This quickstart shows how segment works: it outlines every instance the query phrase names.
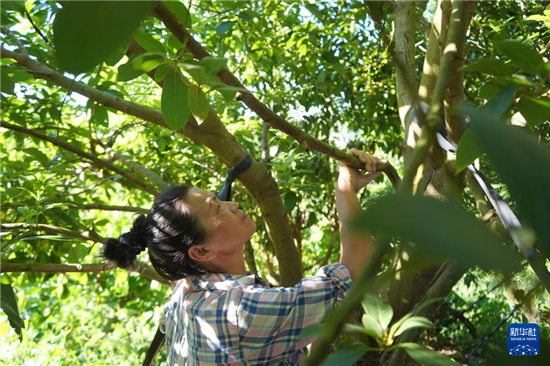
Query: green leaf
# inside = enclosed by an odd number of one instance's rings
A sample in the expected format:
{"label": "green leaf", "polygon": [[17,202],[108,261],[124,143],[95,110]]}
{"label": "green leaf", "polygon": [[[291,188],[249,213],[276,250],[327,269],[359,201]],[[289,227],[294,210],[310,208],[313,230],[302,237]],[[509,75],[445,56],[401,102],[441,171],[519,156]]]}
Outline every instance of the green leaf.
{"label": "green leaf", "polygon": [[497,268],[506,271],[519,269],[517,261],[506,253],[499,239],[482,223],[478,221],[461,207],[450,202],[442,202],[430,197],[396,194],[380,198],[361,215],[359,222],[375,235],[387,237],[399,237],[406,242],[416,243],[415,254],[411,260],[411,264],[434,261],[439,262],[450,259],[467,266],[473,266],[478,265],[485,269]]}
{"label": "green leaf", "polygon": [[432,298],[428,300],[427,300],[417,307],[411,314],[417,313],[421,310],[434,303],[437,302],[444,300],[447,297],[443,296],[441,297]]}
{"label": "green leaf", "polygon": [[63,7],[58,11],[53,24],[53,43],[56,55],[60,65],[65,70],[74,74],[79,74],[90,70],[108,59],[111,54],[119,47],[129,41],[132,34],[139,26],[142,20],[149,14],[154,2],[149,1],[72,1],[64,3]]}
{"label": "green leaf", "polygon": [[492,113],[496,116],[501,116],[509,107],[511,103],[514,98],[515,93],[518,88],[518,85],[509,85],[498,91],[489,101],[483,108],[486,112]]}
{"label": "green leaf", "polygon": [[162,43],[149,34],[141,31],[137,31],[134,36],[135,41],[147,51],[152,52],[163,54],[167,53]]}
{"label": "green leaf", "polygon": [[137,70],[141,70],[145,72],[148,72],[156,68],[162,64],[166,62],[164,55],[158,52],[146,52],[136,56],[133,60],[132,67]]}
{"label": "green leaf", "polygon": [[18,62],[14,59],[10,58],[5,57],[7,58],[4,58],[0,59],[0,66],[5,66],[13,64],[15,64]]}
{"label": "green leaf", "polygon": [[518,67],[522,70],[530,74],[536,74],[544,64],[542,56],[533,48],[520,42],[513,40],[507,40],[496,44],[497,48],[503,53]]}
{"label": "green leaf", "polygon": [[168,73],[170,69],[169,65],[167,64],[162,64],[157,67],[157,68],[154,75],[154,78],[156,82],[160,82],[165,78]]}
{"label": "green leaf", "polygon": [[484,153],[475,135],[471,130],[472,129],[467,129],[461,138],[457,147],[456,168],[457,173],[468,167],[470,165]]}
{"label": "green leaf", "polygon": [[512,76],[514,69],[512,65],[508,64],[501,60],[492,58],[488,58],[479,60],[467,65],[462,70],[467,71],[482,72],[490,75],[499,76]]}
{"label": "green leaf", "polygon": [[298,197],[295,192],[290,191],[283,196],[283,201],[285,209],[287,213],[291,213],[293,209],[294,209],[298,202]]}
{"label": "green leaf", "polygon": [[321,55],[323,59],[330,63],[338,63],[339,61],[339,60],[333,53],[329,52],[325,52]]}
{"label": "green leaf", "polygon": [[192,27],[192,18],[186,6],[180,1],[163,1],[163,4],[170,9],[182,24],[188,29]]}
{"label": "green leaf", "polygon": [[236,23],[235,21],[226,21],[217,25],[215,28],[216,33],[221,36],[231,29]]}
{"label": "green leaf", "polygon": [[339,75],[344,76],[347,72],[347,70],[345,66],[340,63],[333,63],[332,66],[336,71]]}
{"label": "green leaf", "polygon": [[80,239],[72,237],[67,236],[51,235],[37,235],[39,236],[26,237],[19,240],[21,241],[25,241],[42,240],[46,239],[51,240],[63,241],[72,240],[80,240]]}
{"label": "green leaf", "polygon": [[11,80],[15,83],[32,83],[36,80],[35,79],[31,74],[22,70],[13,68],[5,68],[6,71]]}
{"label": "green leaf", "polygon": [[479,97],[482,99],[489,99],[495,95],[500,89],[498,86],[494,84],[493,80],[491,80],[483,84],[479,90]]}
{"label": "green leaf", "polygon": [[209,111],[209,105],[205,95],[199,88],[194,86],[188,89],[188,93],[189,107],[191,112],[197,121],[200,126],[206,119],[208,115]]}
{"label": "green leaf", "polygon": [[520,100],[517,105],[519,112],[523,115],[530,126],[534,127],[549,120],[550,118],[550,99],[542,97],[536,98],[529,97],[524,95]]}
{"label": "green leaf", "polygon": [[1,67],[0,70],[1,75],[0,82],[0,91],[3,93],[7,94],[14,95],[14,91],[15,85],[11,78],[9,76],[5,67]]}
{"label": "green leaf", "polygon": [[200,60],[200,66],[201,64],[204,68],[207,74],[214,75],[223,68],[227,67],[227,59],[223,58],[208,57],[204,57],[204,58]]}
{"label": "green leaf", "polygon": [[433,329],[435,327],[431,321],[424,317],[414,316],[407,319],[395,330],[394,337],[396,337],[408,330],[416,328],[429,328]]}
{"label": "green leaf", "polygon": [[458,365],[455,361],[448,357],[437,353],[426,348],[418,344],[414,343],[403,343],[399,344],[399,348],[404,348],[407,353],[413,360],[417,362],[421,365],[430,366],[456,366]]}
{"label": "green leaf", "polygon": [[33,212],[28,208],[23,206],[19,207],[17,207],[17,211],[22,214],[25,218],[29,218],[33,216]]}
{"label": "green leaf", "polygon": [[188,88],[184,82],[180,73],[177,71],[175,72],[170,72],[165,80],[162,92],[161,101],[161,108],[163,116],[168,126],[174,130],[177,131],[184,127],[190,117],[190,113],[188,97]]}
{"label": "green leaf", "polygon": [[129,43],[122,43],[117,47],[109,54],[105,60],[105,64],[109,66],[114,66],[123,58],[127,51],[129,46]]}
{"label": "green leaf", "polygon": [[532,15],[524,19],[526,21],[538,21],[545,22],[549,20],[549,18],[541,15]]}
{"label": "green leaf", "polygon": [[300,339],[311,338],[319,336],[321,334],[324,324],[320,323],[315,323],[303,328],[298,337]]}
{"label": "green leaf", "polygon": [[36,148],[26,148],[21,150],[25,152],[29,155],[36,159],[42,166],[46,167],[50,164],[50,159],[42,152]]}
{"label": "green leaf", "polygon": [[379,323],[377,320],[368,314],[364,314],[362,317],[362,321],[364,328],[362,332],[380,341],[383,337],[384,332]]}
{"label": "green leaf", "polygon": [[547,147],[541,146],[533,134],[521,128],[501,124],[492,116],[477,112],[471,115],[472,120],[471,127],[474,131],[484,150],[487,154],[494,168],[499,174],[500,179],[506,184],[512,197],[517,203],[520,219],[532,227],[546,247],[550,249],[550,191],[550,152]]}
{"label": "green leaf", "polygon": [[370,294],[366,294],[362,301],[362,305],[366,313],[375,319],[380,325],[382,329],[386,329],[391,321],[393,316],[393,310],[391,306],[378,297]]}
{"label": "green leaf", "polygon": [[15,293],[11,285],[12,284],[2,283],[0,285],[0,307],[5,313],[8,317],[9,322],[11,326],[14,330],[19,336],[20,340],[22,340],[22,333],[21,329],[25,328],[25,323],[20,317],[16,298]]}
{"label": "green leaf", "polygon": [[413,315],[428,306],[436,302],[442,301],[446,297],[437,297],[426,301],[417,307],[414,311],[407,314],[400,319],[391,326],[388,334],[387,345],[393,344],[393,340],[397,335],[395,334],[400,328],[404,322],[413,317]]}
{"label": "green leaf", "polygon": [[133,55],[129,60],[128,62],[124,64],[119,66],[118,69],[117,80],[120,81],[129,81],[134,79],[138,77],[143,74],[144,74],[144,71],[139,69],[134,69],[134,67],[133,63],[135,59],[136,55]]}
{"label": "green leaf", "polygon": [[201,65],[189,63],[181,63],[178,65],[182,66],[185,71],[189,73],[198,84],[201,85],[205,84],[207,81],[206,71],[204,67]]}
{"label": "green leaf", "polygon": [[352,365],[367,353],[369,349],[367,345],[361,342],[356,342],[344,347],[333,353],[320,365],[325,366],[347,366]]}
{"label": "green leaf", "polygon": [[225,86],[219,86],[214,89],[221,92],[222,91],[241,92],[244,92],[249,93],[250,91],[245,88],[232,86],[227,85]]}
{"label": "green leaf", "polygon": [[23,13],[26,11],[25,5],[25,1],[21,1],[15,0],[16,1],[10,0],[3,0],[1,3],[1,8],[8,10],[17,11]]}
{"label": "green leaf", "polygon": [[108,126],[108,109],[100,105],[95,105],[92,112],[93,120],[94,123],[105,126]]}
{"label": "green leaf", "polygon": [[320,11],[317,4],[313,3],[314,4],[306,4],[304,5],[305,7],[309,12],[320,20],[324,19],[324,16],[322,11]]}

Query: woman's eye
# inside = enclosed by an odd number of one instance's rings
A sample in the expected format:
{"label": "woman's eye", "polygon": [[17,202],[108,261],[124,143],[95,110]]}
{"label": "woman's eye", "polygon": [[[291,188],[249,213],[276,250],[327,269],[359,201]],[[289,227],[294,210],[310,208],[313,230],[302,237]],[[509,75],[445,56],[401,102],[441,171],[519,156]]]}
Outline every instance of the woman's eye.
{"label": "woman's eye", "polygon": [[217,213],[219,213],[221,207],[222,206],[218,204],[218,208]]}

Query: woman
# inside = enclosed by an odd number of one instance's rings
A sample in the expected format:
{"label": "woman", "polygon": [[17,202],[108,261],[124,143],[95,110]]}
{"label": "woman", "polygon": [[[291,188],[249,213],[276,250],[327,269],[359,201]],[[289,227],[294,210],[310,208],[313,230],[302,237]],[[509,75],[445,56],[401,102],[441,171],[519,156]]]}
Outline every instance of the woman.
{"label": "woman", "polygon": [[173,294],[161,322],[165,325],[168,365],[296,365],[304,355],[302,350],[311,340],[298,338],[303,328],[311,324],[322,322],[324,318],[347,293],[354,277],[358,274],[371,249],[373,239],[368,235],[354,236],[349,229],[349,222],[361,211],[356,193],[379,175],[375,168],[381,160],[352,148],[348,153],[359,158],[370,173],[365,175],[341,163],[335,194],[340,221],[341,251],[340,262],[321,268],[314,277],[305,278],[293,288],[269,288],[262,279],[246,272],[243,254],[243,247],[257,229],[255,224],[236,202],[222,202],[213,194],[198,188],[174,187],[161,194],[148,215],[137,218],[131,231],[123,235],[118,240],[110,239],[106,242],[105,257],[125,268],[131,267],[139,253],[147,248],[152,264],[161,275],[176,282]]}

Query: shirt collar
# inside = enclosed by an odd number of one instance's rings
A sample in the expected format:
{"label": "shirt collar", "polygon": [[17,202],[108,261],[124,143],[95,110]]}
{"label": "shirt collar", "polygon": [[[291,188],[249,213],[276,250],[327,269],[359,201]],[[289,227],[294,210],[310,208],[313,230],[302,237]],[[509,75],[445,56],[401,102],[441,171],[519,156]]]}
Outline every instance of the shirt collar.
{"label": "shirt collar", "polygon": [[207,291],[222,290],[227,291],[233,288],[240,287],[250,286],[254,285],[267,286],[264,280],[260,277],[248,272],[247,275],[237,275],[214,273],[197,276],[191,276],[183,279],[183,292],[196,292]]}

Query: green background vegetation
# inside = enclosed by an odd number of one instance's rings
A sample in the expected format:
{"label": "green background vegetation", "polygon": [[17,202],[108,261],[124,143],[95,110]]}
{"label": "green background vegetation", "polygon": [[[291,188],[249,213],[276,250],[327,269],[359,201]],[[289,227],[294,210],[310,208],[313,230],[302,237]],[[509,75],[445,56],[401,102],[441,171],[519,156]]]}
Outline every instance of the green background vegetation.
{"label": "green background vegetation", "polygon": [[[128,232],[136,212],[147,212],[163,184],[183,183],[217,192],[228,168],[241,153],[218,133],[221,125],[270,173],[280,191],[273,193],[280,204],[280,226],[267,222],[272,231],[288,233],[290,247],[268,235],[265,213],[267,193],[235,183],[234,198],[259,226],[247,249],[247,265],[274,285],[291,285],[301,275],[312,275],[319,266],[338,261],[338,225],[333,192],[338,163],[322,152],[274,128],[268,129],[260,116],[234,97],[247,89],[223,82],[219,72],[225,67],[268,108],[310,136],[344,150],[355,146],[391,163],[401,176],[411,160],[399,111],[404,78],[395,75],[401,52],[399,27],[412,27],[413,58],[405,65],[412,83],[424,85],[423,64],[433,48],[427,41],[438,2],[408,3],[412,16],[402,17],[398,3],[346,1],[309,2],[289,1],[222,1],[161,2],[213,57],[200,61],[146,2],[80,5],[66,8],[66,2],[34,1],[1,1],[2,47],[57,71],[74,82],[61,86],[41,71],[2,53],[1,121],[2,167],[2,265],[28,264],[27,269],[2,274],[2,310],[11,317],[0,315],[0,363],[8,365],[133,365],[141,363],[158,324],[169,288],[145,266],[149,259],[142,254],[138,271],[117,270],[103,266],[101,240]],[[471,181],[436,186],[436,169],[446,181],[455,181],[454,173],[479,158],[480,168],[526,225],[521,238],[534,246],[546,269],[550,250],[550,106],[549,89],[550,10],[544,2],[478,2],[464,39],[464,75],[457,83],[464,85],[463,96],[470,111],[482,105],[483,115],[468,112],[467,122],[484,124],[468,132],[460,142],[456,168],[435,149],[424,162],[425,176],[416,188],[438,199],[462,203],[461,209],[426,198],[398,196],[387,178],[370,184],[360,197],[366,213],[361,222],[381,237],[393,238],[380,266],[384,269],[406,266],[396,277],[411,279],[407,287],[393,287],[394,280],[381,293],[392,306],[397,320],[424,299],[397,302],[415,292],[424,294],[442,259],[456,259],[460,267],[438,306],[427,314],[436,327],[418,334],[416,341],[460,362],[516,307],[516,311],[468,361],[472,364],[502,364],[506,345],[506,327],[509,322],[538,322],[544,339],[549,338],[550,296],[503,229],[498,217],[480,197]],[[120,104],[105,105],[74,91],[79,83],[162,114],[167,126],[120,110]],[[92,266],[89,273],[60,273],[64,264]],[[298,254],[295,262],[280,260],[292,249]],[[72,151],[46,141],[43,136],[73,147]],[[425,273],[426,283],[415,280],[411,273]],[[20,319],[8,312],[16,300]],[[424,253],[408,260],[403,253]],[[352,342],[344,335],[337,347]],[[155,362],[164,365],[164,349]],[[409,239],[419,245],[417,250],[406,245]],[[82,16],[97,10],[102,17]],[[42,265],[51,265],[47,272],[35,269]],[[87,158],[73,149],[101,160]],[[125,163],[124,156],[139,167]],[[123,177],[113,167],[129,174]],[[428,267],[421,259],[431,258]]]}

